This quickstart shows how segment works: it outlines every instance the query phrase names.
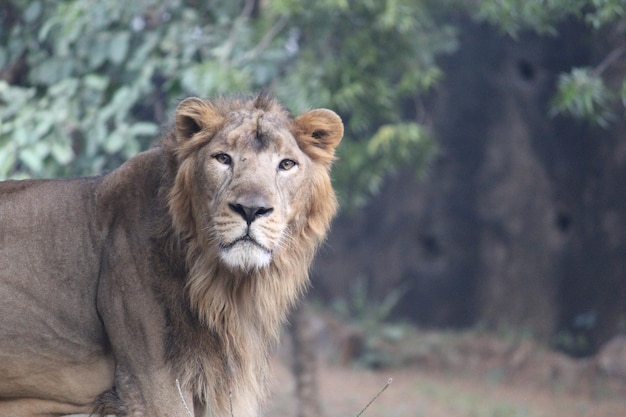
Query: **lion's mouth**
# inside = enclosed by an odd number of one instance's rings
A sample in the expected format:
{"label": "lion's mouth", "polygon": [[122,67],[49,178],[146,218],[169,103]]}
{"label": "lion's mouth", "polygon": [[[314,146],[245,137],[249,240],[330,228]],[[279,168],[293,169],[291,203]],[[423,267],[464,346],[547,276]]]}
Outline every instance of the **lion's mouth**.
{"label": "lion's mouth", "polygon": [[270,249],[264,246],[248,234],[242,236],[227,244],[220,244],[220,249],[227,251],[239,244],[250,244],[256,247],[269,254],[272,253]]}

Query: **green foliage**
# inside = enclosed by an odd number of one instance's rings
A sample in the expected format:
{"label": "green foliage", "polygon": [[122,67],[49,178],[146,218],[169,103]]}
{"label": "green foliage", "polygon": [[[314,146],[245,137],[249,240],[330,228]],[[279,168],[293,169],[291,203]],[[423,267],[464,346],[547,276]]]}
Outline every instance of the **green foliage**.
{"label": "green foliage", "polygon": [[569,114],[577,118],[585,120],[603,127],[607,127],[610,121],[614,116],[612,112],[612,102],[615,96],[608,88],[600,77],[593,74],[591,70],[587,68],[575,68],[569,73],[564,73],[559,77],[557,94],[552,103],[551,113],[554,115],[561,113]]}
{"label": "green foliage", "polygon": [[292,108],[299,111],[311,106],[337,109],[344,118],[346,128],[345,141],[339,149],[340,164],[336,166],[334,173],[344,208],[355,208],[362,204],[379,189],[386,175],[406,166],[417,166],[421,172],[434,154],[433,141],[415,115],[420,104],[419,97],[427,93],[440,79],[441,73],[435,62],[437,56],[454,51],[457,46],[455,29],[437,16],[445,2],[403,0],[361,1],[328,0],[307,3],[285,0],[271,4],[273,14],[286,17],[289,22],[289,33],[300,40],[298,55],[286,75],[275,88],[280,97]]}
{"label": "green foliage", "polygon": [[116,2],[11,0],[0,5],[0,66],[8,69],[0,74],[0,177],[40,177],[90,174],[113,168],[152,142],[164,122],[169,121],[178,99],[191,95],[206,97],[236,92],[250,92],[265,88],[274,92],[295,114],[313,107],[327,107],[338,111],[346,123],[346,137],[337,174],[337,185],[347,206],[357,206],[378,189],[385,175],[407,164],[422,167],[433,153],[433,142],[415,116],[420,95],[428,92],[441,76],[434,60],[438,54],[450,52],[456,47],[454,29],[435,18],[441,2],[404,0],[365,1],[329,0],[308,3],[292,0],[282,0],[265,4],[253,0],[197,2],[190,0]]}
{"label": "green foliage", "polygon": [[416,166],[418,176],[423,175],[436,151],[433,141],[423,127],[416,123],[406,122],[402,123],[381,125],[365,146],[355,141],[347,141],[339,150],[341,161],[334,173],[336,181],[344,185],[343,199],[348,202],[345,208],[351,210],[365,203],[367,199],[378,192],[387,175],[396,173],[400,169],[407,166]]}
{"label": "green foliage", "polygon": [[567,330],[562,330],[555,335],[553,339],[553,345],[558,349],[572,356],[584,357],[589,355],[592,349],[590,334],[597,325],[597,313],[593,311],[588,311],[574,317]]}
{"label": "green foliage", "polygon": [[626,16],[626,3],[622,0],[490,0],[479,0],[477,16],[499,27],[504,31],[514,36],[523,30],[532,30],[543,34],[558,35],[557,25],[567,19],[581,19],[596,29],[623,20]]}
{"label": "green foliage", "polygon": [[626,3],[622,0],[590,0],[591,7],[587,7],[589,11],[585,14],[585,21],[596,29],[599,29],[609,24],[622,20],[626,18]]}
{"label": "green foliage", "polygon": [[363,345],[357,361],[359,365],[372,368],[396,366],[401,365],[406,358],[402,355],[395,354],[389,351],[390,346],[396,347],[406,344],[408,338],[412,335],[409,327],[399,323],[391,323],[387,321],[397,304],[404,294],[403,288],[397,288],[378,299],[372,295],[364,278],[360,277],[353,281],[348,297],[335,300],[333,304],[333,309],[359,329],[363,335]]}
{"label": "green foliage", "polygon": [[585,0],[479,0],[477,16],[497,26],[514,37],[522,30],[533,30],[543,34],[557,35],[557,24],[569,17],[580,17],[584,8],[591,1]]}
{"label": "green foliage", "polygon": [[354,280],[350,289],[349,297],[335,300],[333,307],[337,313],[356,322],[367,332],[376,332],[381,329],[383,324],[389,317],[391,312],[403,295],[402,289],[396,289],[388,293],[381,299],[375,299],[369,290],[367,282],[362,276]]}
{"label": "green foliage", "polygon": [[13,83],[0,82],[0,177],[48,176],[89,174],[112,168],[149,145],[158,133],[160,124],[167,120],[177,99],[189,95],[211,96],[228,92],[254,89],[262,84],[248,67],[232,63],[252,46],[251,31],[239,24],[241,3],[233,2],[219,8],[220,14],[212,14],[217,2],[207,2],[199,8],[193,2],[173,1],[165,3],[147,0],[133,2],[47,1],[11,1],[1,7],[0,60],[6,66],[21,66],[25,71],[12,74]]}
{"label": "green foliage", "polygon": [[[481,0],[469,3],[456,0],[323,0],[309,3],[296,0],[256,1],[139,0],[131,2],[8,0],[0,4],[0,177],[43,177],[91,174],[113,168],[153,142],[181,98],[191,95],[204,97],[269,89],[296,114],[313,107],[326,107],[338,111],[345,122],[346,134],[334,176],[345,208],[356,208],[378,191],[387,175],[409,165],[422,174],[436,151],[425,120],[423,100],[443,76],[436,62],[438,57],[456,50],[456,28],[449,23],[454,13],[473,13],[513,34],[530,29],[557,36],[557,24],[567,18],[582,19],[593,28],[624,31],[625,6],[622,0]],[[562,76],[552,108],[552,114],[569,114],[606,127],[615,111],[618,96],[626,104],[626,81],[619,95],[610,93],[602,78],[604,70],[624,55],[624,44],[594,68],[580,68]]]}
{"label": "green foliage", "polygon": [[515,38],[523,30],[532,30],[542,34],[558,36],[557,25],[567,19],[579,19],[597,31],[613,31],[618,39],[622,39],[597,66],[590,68],[574,68],[559,77],[557,93],[552,102],[550,113],[554,116],[561,114],[571,116],[605,128],[609,126],[610,122],[615,116],[615,108],[621,105],[621,113],[626,107],[626,79],[620,92],[613,94],[602,77],[603,72],[626,54],[626,15],[626,1],[618,0],[479,0],[478,5],[477,17],[494,24]]}

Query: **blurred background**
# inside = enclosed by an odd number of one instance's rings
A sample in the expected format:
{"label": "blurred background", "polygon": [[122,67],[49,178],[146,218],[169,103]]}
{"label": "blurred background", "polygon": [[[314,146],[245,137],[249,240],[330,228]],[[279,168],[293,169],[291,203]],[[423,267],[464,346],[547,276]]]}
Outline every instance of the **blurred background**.
{"label": "blurred background", "polygon": [[[315,264],[305,323],[294,335],[305,337],[318,376],[320,411],[330,417],[356,414],[388,379],[378,374],[399,373],[400,379],[368,411],[370,415],[493,416],[626,415],[626,95],[626,2],[620,0],[260,0],[66,1],[5,0],[0,3],[0,179],[90,175],[114,168],[136,153],[153,145],[170,125],[176,104],[184,97],[271,91],[293,114],[321,106],[335,110],[344,120],[346,133],[333,174],[343,208]],[[279,353],[276,394],[269,415],[295,415],[294,378],[283,367],[290,362],[289,339]]]}

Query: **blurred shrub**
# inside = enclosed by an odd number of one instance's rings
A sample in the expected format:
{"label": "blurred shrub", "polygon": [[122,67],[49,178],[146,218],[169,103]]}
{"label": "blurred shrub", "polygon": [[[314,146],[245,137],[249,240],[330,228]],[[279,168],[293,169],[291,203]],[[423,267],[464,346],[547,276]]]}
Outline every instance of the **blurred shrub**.
{"label": "blurred shrub", "polygon": [[378,188],[385,174],[405,164],[422,165],[434,151],[432,140],[411,109],[421,93],[427,92],[440,76],[434,56],[454,50],[454,30],[433,20],[428,6],[405,0],[366,1],[348,5],[348,1],[326,0],[309,4],[284,0],[265,4],[252,0],[227,2],[182,0],[118,2],[9,0],[0,5],[0,68],[5,68],[0,74],[0,177],[42,177],[93,174],[116,166],[151,143],[171,115],[179,99],[192,95],[207,97],[230,93],[270,89],[295,113],[314,107],[327,107],[339,111],[346,123],[345,149],[341,155],[345,163],[338,166],[337,181],[348,205],[359,205]]}
{"label": "blurred shrub", "polygon": [[62,176],[91,174],[113,168],[153,142],[179,100],[190,95],[209,97],[222,94],[269,89],[295,113],[314,107],[329,107],[339,112],[346,125],[346,139],[339,152],[342,161],[334,172],[344,207],[356,208],[379,190],[386,174],[411,165],[422,174],[435,153],[425,100],[442,76],[436,59],[457,49],[457,30],[451,22],[464,13],[499,26],[512,35],[530,29],[556,37],[559,21],[579,18],[597,30],[614,30],[623,40],[596,67],[575,69],[562,75],[552,109],[553,114],[570,114],[604,126],[613,118],[618,98],[626,103],[626,82],[620,92],[611,92],[604,83],[603,72],[626,54],[625,27],[626,6],[622,0],[551,0],[530,2],[521,0],[481,0],[469,3],[458,0],[323,0],[312,2],[293,0],[235,0],[230,2],[185,0],[83,1],[7,0],[0,4],[0,178]]}

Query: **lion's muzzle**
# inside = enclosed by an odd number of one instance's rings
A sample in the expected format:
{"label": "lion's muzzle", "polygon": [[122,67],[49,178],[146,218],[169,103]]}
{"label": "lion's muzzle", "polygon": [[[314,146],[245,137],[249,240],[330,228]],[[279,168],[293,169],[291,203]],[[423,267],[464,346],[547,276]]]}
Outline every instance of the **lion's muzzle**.
{"label": "lion's muzzle", "polygon": [[270,201],[263,193],[255,192],[248,192],[233,198],[225,207],[225,212],[230,212],[230,218],[224,225],[220,246],[220,257],[225,264],[234,269],[252,270],[266,267],[271,261],[273,252],[279,241],[283,229],[274,209]]}
{"label": "lion's muzzle", "polygon": [[234,204],[229,202],[229,208],[234,212],[241,216],[246,222],[248,226],[254,221],[258,218],[269,215],[274,209],[270,207],[254,206],[250,206],[238,203]]}

